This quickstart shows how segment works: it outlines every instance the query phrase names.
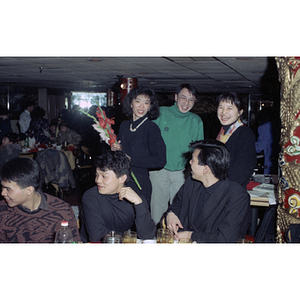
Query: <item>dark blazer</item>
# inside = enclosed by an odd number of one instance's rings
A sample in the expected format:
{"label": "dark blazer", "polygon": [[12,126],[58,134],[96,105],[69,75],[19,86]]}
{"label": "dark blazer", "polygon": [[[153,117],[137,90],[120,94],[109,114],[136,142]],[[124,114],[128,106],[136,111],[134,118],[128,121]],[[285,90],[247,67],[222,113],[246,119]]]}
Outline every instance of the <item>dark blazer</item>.
{"label": "dark blazer", "polygon": [[193,231],[192,240],[199,242],[237,242],[238,239],[245,238],[249,223],[250,197],[246,190],[239,184],[228,180],[220,181],[218,186],[208,198],[201,209],[197,212],[197,204],[201,199],[201,193],[205,188],[202,183],[189,177],[176,195],[173,202],[168,211],[173,211],[179,218],[183,226],[183,230]]}
{"label": "dark blazer", "polygon": [[246,187],[249,182],[250,178],[254,171],[257,161],[255,145],[256,139],[255,135],[251,128],[244,126],[240,126],[232,135],[225,144],[230,154],[230,164],[228,172],[228,177],[230,181],[234,181],[239,183],[246,188]]}

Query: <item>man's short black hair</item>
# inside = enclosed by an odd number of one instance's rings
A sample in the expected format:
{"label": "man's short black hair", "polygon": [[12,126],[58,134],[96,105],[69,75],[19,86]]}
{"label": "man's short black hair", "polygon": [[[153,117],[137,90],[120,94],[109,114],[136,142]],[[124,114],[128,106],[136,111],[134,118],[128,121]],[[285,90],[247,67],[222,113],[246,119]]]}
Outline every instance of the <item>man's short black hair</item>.
{"label": "man's short black hair", "polygon": [[16,133],[12,132],[6,134],[2,137],[4,138],[4,137],[8,138],[10,142],[15,143],[17,141],[18,135]]}
{"label": "man's short black hair", "polygon": [[129,178],[131,167],[131,163],[129,157],[122,151],[114,151],[108,150],[101,154],[100,156],[96,157],[94,164],[95,169],[99,168],[100,170],[104,172],[108,170],[110,170],[114,172],[118,178],[126,174],[128,179]]}
{"label": "man's short black hair", "polygon": [[37,162],[30,158],[16,158],[7,162],[2,166],[0,174],[0,180],[9,182],[13,181],[22,189],[27,188],[25,187],[33,186],[35,189],[37,191],[41,189],[42,179],[41,171]]}
{"label": "man's short black hair", "polygon": [[31,100],[25,100],[24,103],[24,109],[26,109],[31,106],[35,106],[35,101]]}
{"label": "man's short black hair", "polygon": [[211,170],[214,176],[220,180],[225,180],[227,176],[230,162],[230,156],[229,152],[226,147],[225,144],[217,140],[210,139],[206,139],[189,144],[193,152],[196,148],[200,150],[198,157],[199,162],[197,163],[200,165],[208,165]]}
{"label": "man's short black hair", "polygon": [[179,84],[176,88],[175,94],[176,92],[177,96],[181,91],[182,89],[186,88],[189,92],[191,94],[195,97],[197,98],[198,93],[197,89],[193,86],[187,83],[183,83]]}

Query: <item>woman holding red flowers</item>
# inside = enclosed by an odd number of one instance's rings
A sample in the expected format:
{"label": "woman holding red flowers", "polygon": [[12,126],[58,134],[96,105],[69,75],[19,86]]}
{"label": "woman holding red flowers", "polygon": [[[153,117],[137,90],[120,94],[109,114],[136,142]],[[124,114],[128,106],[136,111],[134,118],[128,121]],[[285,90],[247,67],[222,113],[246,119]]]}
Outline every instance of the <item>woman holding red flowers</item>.
{"label": "woman holding red flowers", "polygon": [[123,102],[123,113],[130,117],[130,120],[126,120],[121,123],[117,139],[119,141],[111,146],[111,150],[122,150],[131,158],[132,170],[141,188],[141,193],[145,196],[150,209],[150,204],[152,189],[151,183],[149,177],[149,170],[160,169],[164,167],[166,163],[166,147],[161,135],[160,129],[152,120],[156,119],[159,115],[159,107],[157,98],[153,91],[141,87],[137,87],[128,93]]}

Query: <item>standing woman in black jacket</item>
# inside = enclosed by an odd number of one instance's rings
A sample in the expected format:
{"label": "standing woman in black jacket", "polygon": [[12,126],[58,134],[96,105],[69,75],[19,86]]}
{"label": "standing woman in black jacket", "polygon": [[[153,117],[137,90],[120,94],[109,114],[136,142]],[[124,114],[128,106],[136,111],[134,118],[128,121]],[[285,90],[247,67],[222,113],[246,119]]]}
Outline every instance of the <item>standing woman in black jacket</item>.
{"label": "standing woman in black jacket", "polygon": [[228,92],[220,95],[217,99],[217,115],[222,127],[217,137],[218,140],[226,144],[226,146],[230,154],[230,166],[228,172],[229,180],[237,182],[246,188],[247,185],[256,165],[256,151],[255,146],[256,138],[254,133],[251,128],[245,126],[241,120],[242,115],[244,110],[241,102],[236,93],[232,92]]}
{"label": "standing woman in black jacket", "polygon": [[156,119],[159,115],[159,107],[157,98],[153,91],[142,87],[137,87],[128,93],[124,99],[123,104],[123,113],[130,117],[130,120],[126,120],[121,123],[117,138],[118,142],[112,145],[112,150],[123,150],[131,159],[132,171],[141,187],[141,193],[145,196],[150,209],[150,206],[152,188],[149,176],[149,170],[156,169],[160,169],[164,167],[166,163],[166,147],[161,135],[160,129],[152,120]]}

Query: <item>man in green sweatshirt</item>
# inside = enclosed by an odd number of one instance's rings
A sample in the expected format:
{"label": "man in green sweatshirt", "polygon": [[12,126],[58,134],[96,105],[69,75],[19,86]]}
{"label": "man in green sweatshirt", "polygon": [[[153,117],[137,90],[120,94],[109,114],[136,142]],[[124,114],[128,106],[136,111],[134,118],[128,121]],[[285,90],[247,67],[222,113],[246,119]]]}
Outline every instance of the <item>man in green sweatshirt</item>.
{"label": "man in green sweatshirt", "polygon": [[172,203],[174,196],[185,181],[184,170],[187,162],[187,158],[186,154],[189,153],[189,143],[204,139],[203,123],[200,117],[190,111],[193,107],[197,99],[197,89],[189,84],[181,84],[176,88],[175,97],[175,102],[173,106],[169,107],[160,107],[160,116],[154,121],[159,127],[164,141],[166,145],[167,157],[167,162],[164,168],[160,170],[155,170],[150,172],[150,179],[152,184],[151,211],[152,218],[157,225],[163,214],[168,209],[168,203]]}

